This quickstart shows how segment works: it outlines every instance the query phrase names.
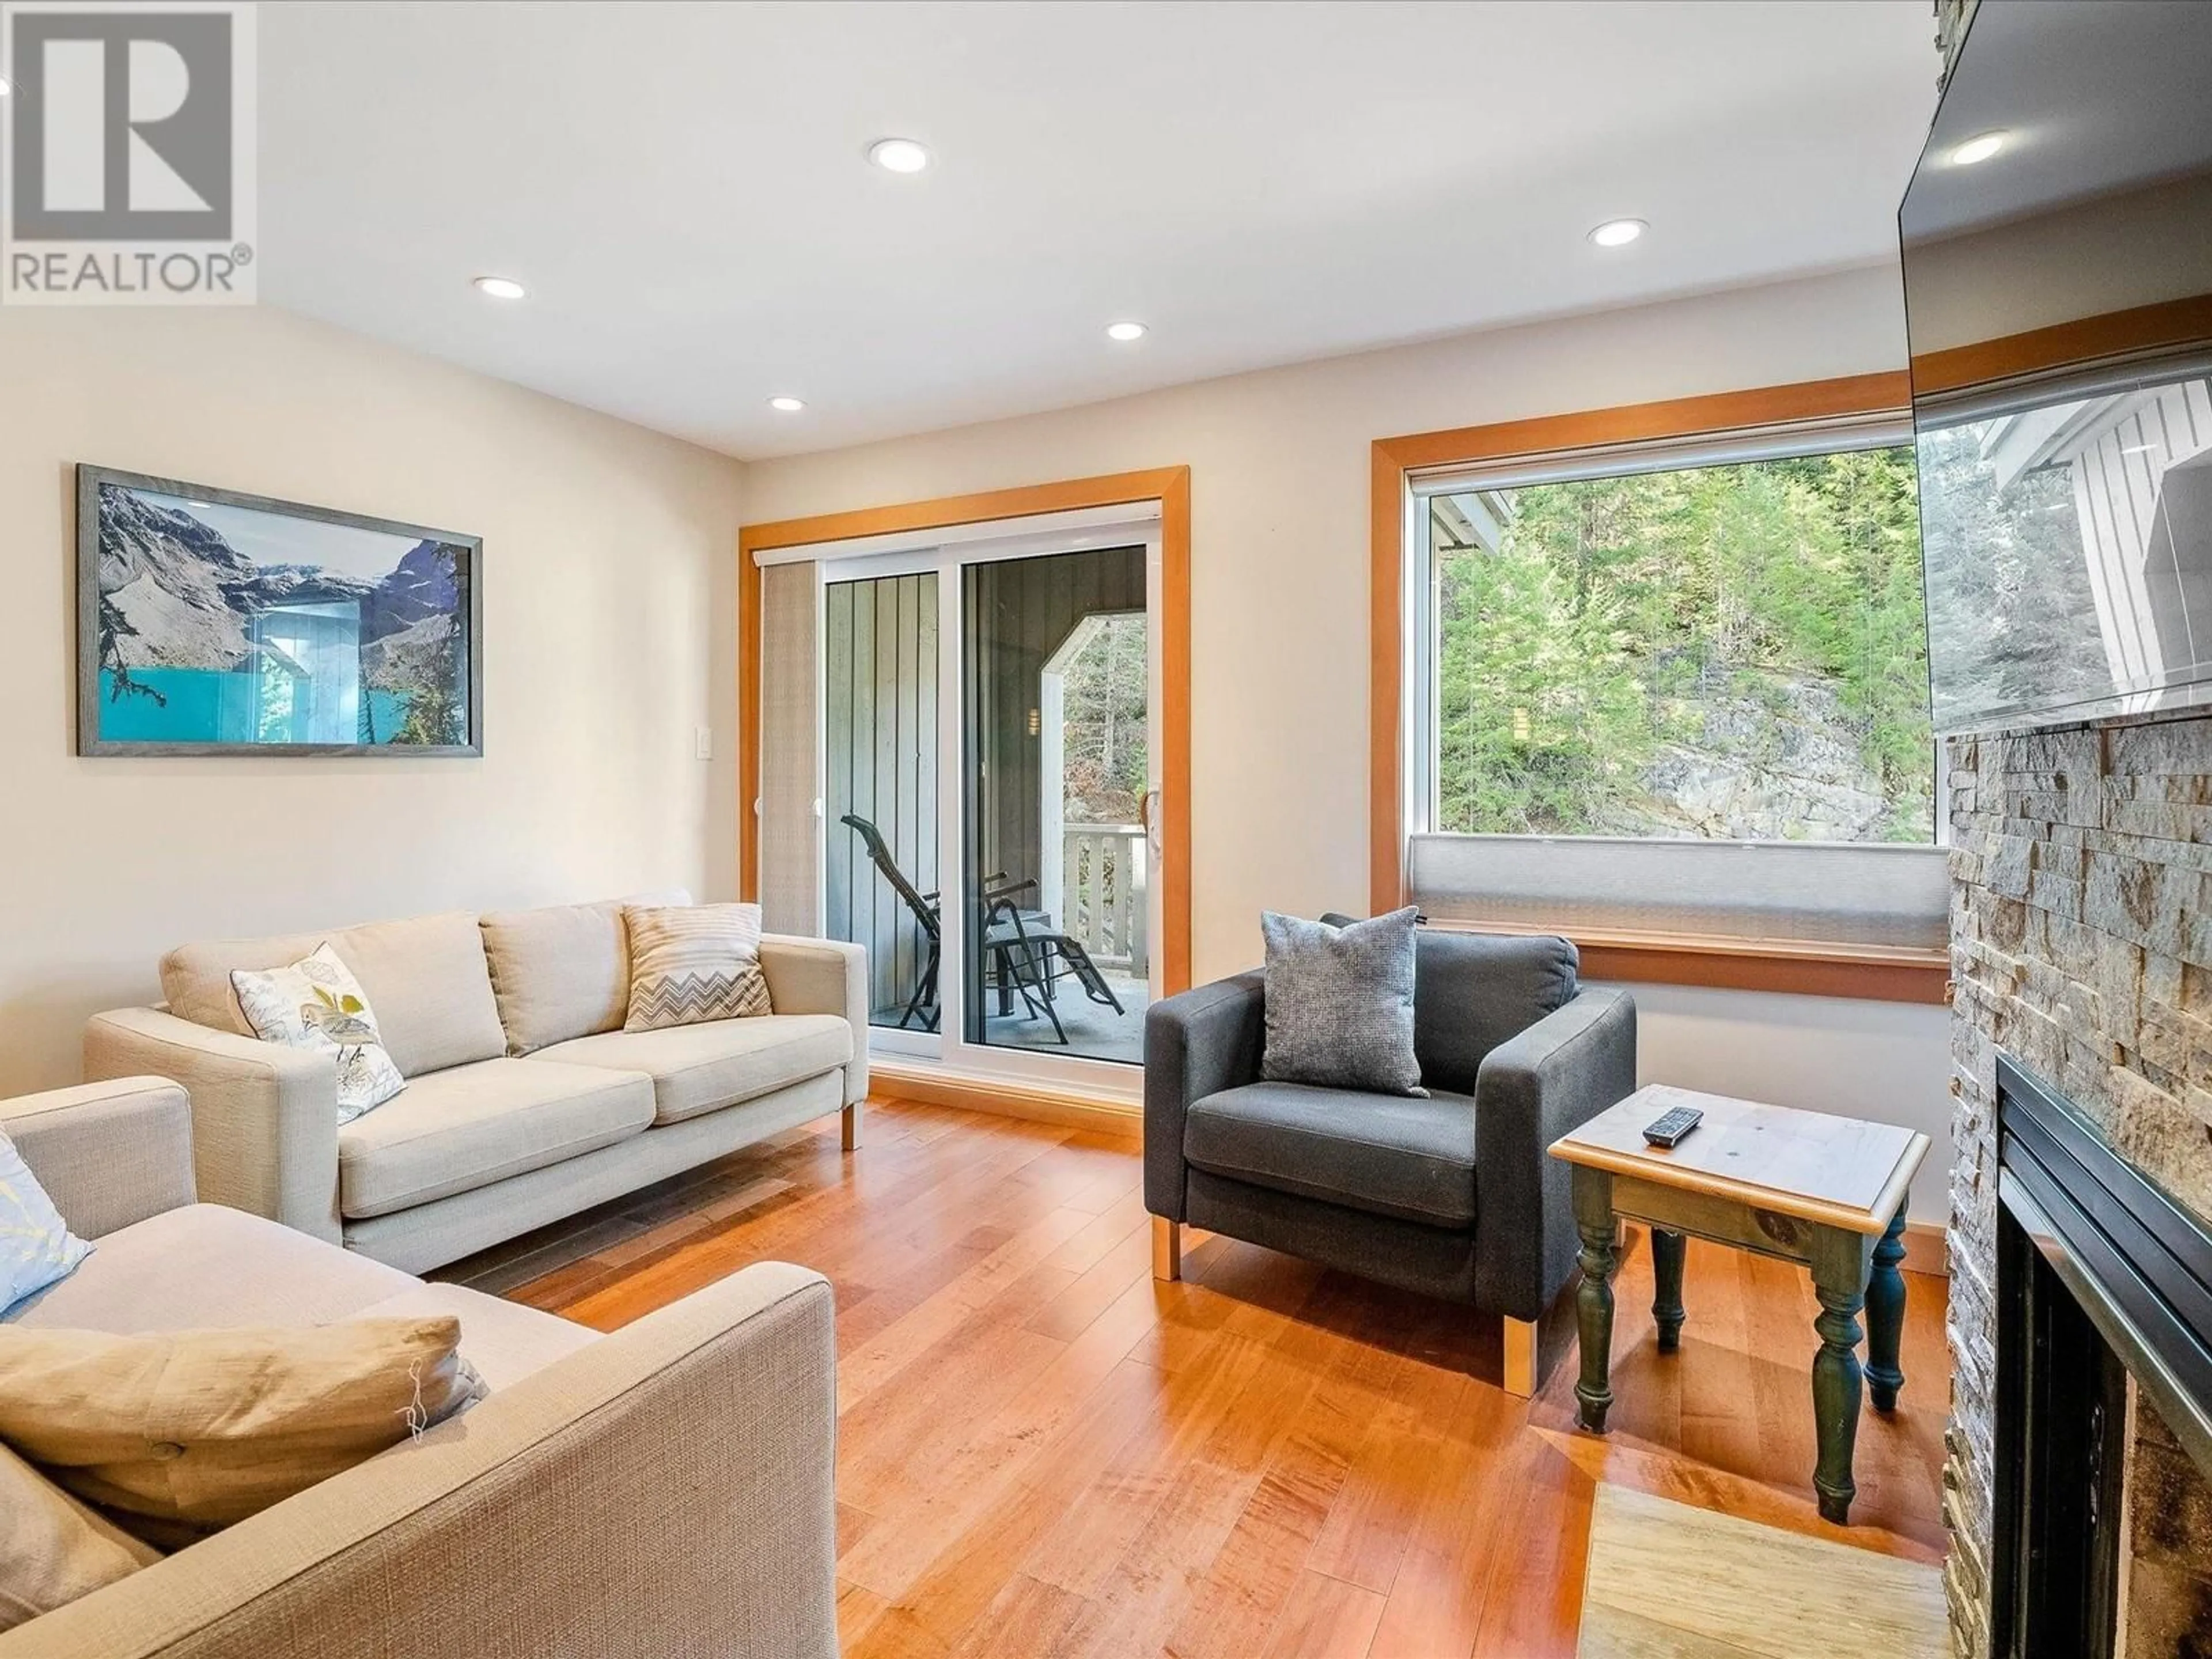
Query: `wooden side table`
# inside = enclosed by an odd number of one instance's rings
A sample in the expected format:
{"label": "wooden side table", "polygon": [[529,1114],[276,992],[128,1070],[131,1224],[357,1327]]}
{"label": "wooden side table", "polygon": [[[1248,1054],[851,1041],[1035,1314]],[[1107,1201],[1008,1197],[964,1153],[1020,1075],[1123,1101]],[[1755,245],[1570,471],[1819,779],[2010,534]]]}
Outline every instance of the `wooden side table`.
{"label": "wooden side table", "polygon": [[[1814,1324],[1821,1341],[1811,1364],[1819,1452],[1814,1480],[1822,1517],[1845,1525],[1856,1489],[1851,1469],[1862,1393],[1859,1314],[1867,1314],[1869,1358],[1863,1371],[1878,1411],[1893,1411],[1904,1380],[1898,1361],[1906,1293],[1900,1273],[1907,1188],[1930,1146],[1927,1135],[1902,1127],[1650,1085],[1553,1145],[1550,1153],[1572,1164],[1573,1204],[1581,1240],[1577,1313],[1582,1366],[1576,1390],[1582,1427],[1602,1434],[1612,1401],[1609,1369],[1619,1218],[1636,1218],[1651,1227],[1660,1350],[1674,1352],[1686,1315],[1680,1298],[1686,1235],[1807,1266],[1822,1310]],[[1672,1150],[1645,1144],[1641,1129],[1675,1105],[1701,1108],[1701,1124]]]}

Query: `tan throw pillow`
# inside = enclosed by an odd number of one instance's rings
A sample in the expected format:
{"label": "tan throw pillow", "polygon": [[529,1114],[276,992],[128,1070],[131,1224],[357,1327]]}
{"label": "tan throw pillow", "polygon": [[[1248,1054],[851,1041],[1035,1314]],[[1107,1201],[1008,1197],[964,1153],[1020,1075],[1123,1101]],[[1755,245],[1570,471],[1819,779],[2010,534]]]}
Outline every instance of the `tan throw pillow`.
{"label": "tan throw pillow", "polygon": [[628,907],[625,912],[630,950],[630,992],[625,1030],[638,1031],[772,1013],[767,982],[758,963],[762,915],[758,905],[733,903],[684,907]]}
{"label": "tan throw pillow", "polygon": [[230,975],[241,1008],[255,1036],[268,1042],[331,1051],[337,1057],[337,1121],[347,1123],[403,1091],[406,1084],[383,1044],[374,1014],[354,975],[327,942],[306,957],[289,965],[264,971],[234,970]]}
{"label": "tan throw pillow", "polygon": [[143,1336],[0,1326],[0,1438],[67,1490],[133,1525],[139,1516],[208,1533],[240,1520],[329,1478],[431,1425],[478,1396],[483,1384],[459,1355],[459,1321],[448,1316],[359,1320],[310,1328],[191,1331]]}
{"label": "tan throw pillow", "polygon": [[4,1447],[0,1447],[0,1515],[7,1517],[0,1533],[0,1631],[9,1630],[117,1581],[161,1559],[159,1552],[125,1533],[60,1489]]}
{"label": "tan throw pillow", "polygon": [[620,1030],[627,1016],[629,995],[629,953],[625,908],[690,905],[690,896],[678,889],[592,903],[483,914],[478,921],[509,1056],[522,1056],[563,1040]]}

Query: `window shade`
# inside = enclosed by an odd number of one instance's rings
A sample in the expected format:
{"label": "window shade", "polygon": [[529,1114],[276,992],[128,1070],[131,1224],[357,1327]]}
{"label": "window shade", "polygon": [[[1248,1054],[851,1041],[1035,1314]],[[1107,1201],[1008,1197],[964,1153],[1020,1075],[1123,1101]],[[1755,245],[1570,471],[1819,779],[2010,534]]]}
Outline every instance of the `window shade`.
{"label": "window shade", "polygon": [[761,571],[761,769],[758,808],[760,892],[763,924],[769,931],[811,936],[820,931],[818,872],[821,867],[817,769],[820,669],[816,564],[811,562],[771,566]]}
{"label": "window shade", "polygon": [[1948,946],[1949,888],[1946,849],[1923,846],[1422,834],[1409,839],[1408,883],[1413,900],[1434,919],[1587,932],[1941,950]]}

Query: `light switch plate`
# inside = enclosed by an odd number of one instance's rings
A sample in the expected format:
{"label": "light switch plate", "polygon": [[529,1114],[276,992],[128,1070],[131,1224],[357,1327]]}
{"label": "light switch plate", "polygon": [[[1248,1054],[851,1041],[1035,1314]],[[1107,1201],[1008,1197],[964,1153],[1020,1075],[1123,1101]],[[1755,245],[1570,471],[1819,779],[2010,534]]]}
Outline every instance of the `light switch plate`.
{"label": "light switch plate", "polygon": [[713,732],[711,726],[701,726],[696,729],[695,744],[696,758],[702,761],[711,759],[713,756]]}

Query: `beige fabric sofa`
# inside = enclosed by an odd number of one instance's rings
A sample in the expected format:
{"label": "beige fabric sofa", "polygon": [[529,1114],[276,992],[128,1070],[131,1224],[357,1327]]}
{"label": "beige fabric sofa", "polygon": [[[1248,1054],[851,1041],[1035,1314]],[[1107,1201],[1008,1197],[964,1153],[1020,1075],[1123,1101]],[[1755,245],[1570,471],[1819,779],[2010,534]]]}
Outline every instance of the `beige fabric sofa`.
{"label": "beige fabric sofa", "polygon": [[[164,1006],[103,1012],[88,1024],[83,1046],[88,1079],[151,1073],[177,1079],[192,1098],[194,1157],[200,1194],[414,1273],[443,1264],[817,1117],[842,1111],[846,1146],[856,1146],[867,1082],[866,957],[854,945],[769,935],[760,951],[775,1014],[637,1034],[621,1030],[628,998],[628,944],[620,901],[492,915],[452,914],[282,937],[182,946],[161,962]],[[337,1123],[331,1056],[254,1039],[232,990],[229,973],[294,962],[327,940],[360,981],[407,1090],[343,1127]]]}
{"label": "beige fabric sofa", "polygon": [[431,1310],[459,1317],[463,1352],[488,1381],[489,1397],[424,1436],[0,1637],[0,1659],[666,1659],[706,1655],[811,1659],[834,1655],[834,1318],[830,1289],[819,1275],[786,1264],[758,1264],[608,1335],[456,1286],[432,1285],[263,1218],[195,1201],[189,1103],[175,1085],[143,1077],[0,1103],[0,1122],[70,1224],[97,1247],[74,1274],[19,1310],[8,1323],[133,1333],[341,1320]]}

